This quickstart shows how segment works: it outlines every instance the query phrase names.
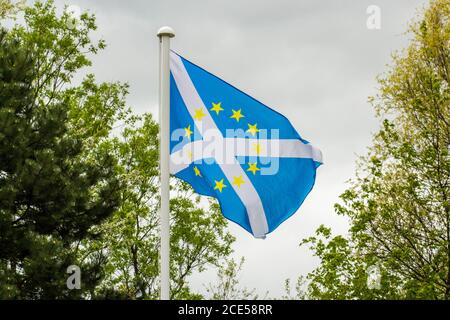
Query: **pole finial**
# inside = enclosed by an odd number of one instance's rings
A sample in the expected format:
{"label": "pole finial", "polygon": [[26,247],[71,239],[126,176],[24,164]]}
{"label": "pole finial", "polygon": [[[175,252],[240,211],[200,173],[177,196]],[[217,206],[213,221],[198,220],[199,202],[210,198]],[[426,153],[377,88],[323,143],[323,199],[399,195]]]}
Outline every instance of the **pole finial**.
{"label": "pole finial", "polygon": [[175,36],[175,32],[174,31],[171,27],[167,26],[163,26],[158,30],[157,35],[159,37],[165,36],[169,36],[171,38]]}

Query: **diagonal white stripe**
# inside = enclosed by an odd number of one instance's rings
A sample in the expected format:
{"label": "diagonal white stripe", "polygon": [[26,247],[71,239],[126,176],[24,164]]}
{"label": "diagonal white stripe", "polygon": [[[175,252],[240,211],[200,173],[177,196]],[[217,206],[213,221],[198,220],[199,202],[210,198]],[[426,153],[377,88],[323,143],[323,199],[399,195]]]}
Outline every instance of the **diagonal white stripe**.
{"label": "diagonal white stripe", "polygon": [[[206,131],[218,129],[215,123],[203,102],[190,78],[180,57],[174,53],[170,51],[170,70],[174,78],[181,96],[187,107],[190,114],[193,119],[195,124],[201,135]],[[196,110],[201,109],[205,115],[200,122],[195,118]]]}
{"label": "diagonal white stripe", "polygon": [[[258,238],[264,238],[268,231],[268,226],[263,206],[260,198],[256,190],[237,160],[235,158],[234,163],[226,164],[221,164],[221,161],[217,161],[224,174],[230,183],[237,177],[242,176],[246,182],[239,187],[232,184],[233,189],[237,194],[246,208],[253,235]],[[171,51],[170,56],[170,68],[178,89],[184,102],[187,107],[190,114],[193,118],[194,122],[201,134],[207,130],[216,130],[220,132],[198,93],[188,74],[180,57]],[[200,122],[195,119],[196,109],[202,108],[205,115]],[[217,142],[223,144],[225,142],[221,133],[218,137]]]}

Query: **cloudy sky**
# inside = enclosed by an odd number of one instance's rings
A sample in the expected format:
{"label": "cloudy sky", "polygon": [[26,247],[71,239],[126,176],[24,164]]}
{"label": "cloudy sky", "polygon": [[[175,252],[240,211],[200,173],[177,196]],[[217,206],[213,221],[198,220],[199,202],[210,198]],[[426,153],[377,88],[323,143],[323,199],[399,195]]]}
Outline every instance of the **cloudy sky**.
{"label": "cloudy sky", "polygon": [[[236,257],[245,256],[246,262],[240,278],[242,286],[254,288],[261,294],[269,291],[271,297],[279,297],[283,292],[284,279],[293,279],[312,270],[318,262],[306,248],[298,248],[300,240],[312,234],[321,223],[331,226],[336,233],[346,234],[348,221],[334,213],[333,205],[346,187],[346,181],[354,175],[356,156],[364,154],[378,125],[366,97],[376,93],[376,76],[386,70],[392,51],[404,48],[409,38],[404,34],[409,20],[425,4],[425,0],[326,0],[269,1],[265,0],[237,1],[223,0],[203,1],[161,0],[155,1],[67,0],[55,2],[61,10],[65,4],[75,5],[96,14],[99,28],[95,36],[105,39],[109,47],[94,58],[92,70],[100,81],[127,81],[132,86],[128,102],[136,113],[150,112],[157,116],[158,46],[156,32],[162,25],[170,25],[177,33],[171,45],[177,52],[287,116],[302,136],[320,148],[324,155],[325,165],[319,168],[315,187],[298,212],[264,240],[257,240],[230,222],[229,230],[237,239],[234,248]],[[381,9],[381,29],[369,30],[366,24],[369,15],[366,11],[371,4]],[[212,272],[192,276],[191,283],[194,289],[204,292],[204,285],[216,279]]]}

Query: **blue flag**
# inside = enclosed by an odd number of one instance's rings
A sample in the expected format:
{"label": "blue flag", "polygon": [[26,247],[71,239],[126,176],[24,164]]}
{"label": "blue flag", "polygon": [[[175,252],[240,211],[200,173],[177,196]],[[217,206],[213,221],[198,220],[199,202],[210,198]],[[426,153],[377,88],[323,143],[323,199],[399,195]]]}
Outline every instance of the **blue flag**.
{"label": "blue flag", "polygon": [[296,212],[313,187],[317,169],[323,161],[321,152],[298,134],[287,118],[224,81],[173,52],[170,52],[170,102],[171,158],[170,169],[172,174],[190,184],[197,193],[217,198],[224,216],[238,224],[258,238],[263,238]]}

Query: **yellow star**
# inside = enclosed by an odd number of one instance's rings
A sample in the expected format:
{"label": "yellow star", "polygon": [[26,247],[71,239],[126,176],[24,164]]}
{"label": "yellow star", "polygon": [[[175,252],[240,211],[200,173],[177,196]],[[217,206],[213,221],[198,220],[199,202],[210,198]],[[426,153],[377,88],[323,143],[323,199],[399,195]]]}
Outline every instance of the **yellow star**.
{"label": "yellow star", "polygon": [[249,167],[247,170],[247,171],[251,171],[255,176],[256,172],[257,171],[258,171],[261,169],[257,167],[257,163],[248,163]]}
{"label": "yellow star", "polygon": [[206,116],[203,112],[202,108],[198,108],[200,109],[195,109],[195,113],[194,118],[197,120],[201,121],[204,116]]}
{"label": "yellow star", "polygon": [[245,116],[241,114],[241,109],[240,109],[237,111],[236,112],[233,108],[232,110],[233,114],[230,118],[232,118],[236,119],[237,122],[239,122],[240,118],[242,118]]}
{"label": "yellow star", "polygon": [[243,175],[237,177],[233,177],[233,184],[237,185],[239,187],[246,182],[244,180],[242,176]]}
{"label": "yellow star", "polygon": [[212,111],[215,111],[218,116],[219,112],[224,110],[225,109],[221,108],[221,102],[215,103],[213,101],[212,106],[213,104],[213,108],[209,109]]}
{"label": "yellow star", "polygon": [[254,143],[253,145],[253,149],[258,156],[261,153],[262,149],[262,147],[260,143]]}
{"label": "yellow star", "polygon": [[219,180],[221,181],[216,181],[215,179],[215,185],[214,190],[218,189],[221,193],[223,191],[221,190],[227,186],[224,183],[224,179]]}
{"label": "yellow star", "polygon": [[193,166],[195,167],[193,168],[195,173],[195,176],[203,177],[202,176],[201,174],[200,171],[197,166]]}
{"label": "yellow star", "polygon": [[257,126],[256,122],[254,125],[248,124],[249,129],[246,131],[249,132],[254,136],[256,136],[256,133],[260,131],[257,127]]}
{"label": "yellow star", "polygon": [[190,137],[192,134],[193,133],[190,128],[190,124],[188,127],[184,128],[185,132],[185,138],[186,136],[189,140],[190,138]]}

